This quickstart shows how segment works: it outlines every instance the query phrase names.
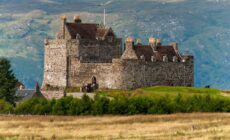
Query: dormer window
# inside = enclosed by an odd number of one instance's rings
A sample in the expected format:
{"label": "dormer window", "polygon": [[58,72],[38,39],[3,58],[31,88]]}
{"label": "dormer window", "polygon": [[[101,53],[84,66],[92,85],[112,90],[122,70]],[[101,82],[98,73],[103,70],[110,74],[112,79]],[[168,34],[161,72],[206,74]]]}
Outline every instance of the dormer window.
{"label": "dormer window", "polygon": [[141,60],[145,60],[145,56],[143,55],[141,55],[140,58]]}
{"label": "dormer window", "polygon": [[178,62],[178,60],[177,56],[173,56],[173,62]]}
{"label": "dormer window", "polygon": [[166,54],[164,57],[163,55],[163,62],[168,62],[168,58]]}
{"label": "dormer window", "polygon": [[114,32],[109,31],[109,32],[106,37],[108,41],[109,42],[113,42],[114,41],[114,37],[115,37],[113,33]]}
{"label": "dormer window", "polygon": [[108,43],[109,41],[110,43],[113,42],[114,38],[113,36],[107,36]]}
{"label": "dormer window", "polygon": [[151,60],[152,62],[156,62],[156,57],[155,56],[151,56]]}
{"label": "dormer window", "polygon": [[81,38],[80,34],[77,33],[76,35],[76,39],[80,39]]}

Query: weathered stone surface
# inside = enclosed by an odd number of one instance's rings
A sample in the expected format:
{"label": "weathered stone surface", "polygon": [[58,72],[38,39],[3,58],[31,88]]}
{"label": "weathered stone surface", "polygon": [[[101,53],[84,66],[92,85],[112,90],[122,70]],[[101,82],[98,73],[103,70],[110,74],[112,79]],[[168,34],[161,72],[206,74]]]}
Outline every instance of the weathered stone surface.
{"label": "weathered stone surface", "polygon": [[[189,56],[190,57],[181,56],[178,51],[177,47],[168,51],[166,50],[160,52],[176,54],[177,60],[173,61],[174,56],[170,56],[170,61],[159,61],[160,57],[168,54],[161,54],[155,50],[150,48],[150,51],[156,51],[153,53],[157,53],[158,57],[157,61],[148,61],[142,58],[137,57],[133,44],[132,39],[127,39],[125,52],[122,54],[122,41],[114,36],[112,40],[106,40],[84,39],[79,38],[75,39],[62,39],[58,38],[53,40],[45,40],[45,54],[43,88],[43,93],[45,97],[49,99],[53,98],[59,98],[64,96],[64,87],[80,87],[85,84],[91,83],[92,76],[96,78],[99,88],[120,89],[133,89],[141,87],[156,86],[162,85],[171,86],[193,86],[193,77],[194,73],[193,66],[193,57]],[[150,60],[156,56],[148,56]],[[167,50],[167,47],[162,48]],[[176,53],[171,52],[176,50]],[[68,37],[68,34],[64,35]]]}
{"label": "weathered stone surface", "polygon": [[41,92],[43,96],[47,99],[51,99],[50,100],[54,98],[55,99],[59,99],[63,97],[64,97],[65,93],[64,95],[64,90],[57,90],[53,91],[49,90],[42,90]]}

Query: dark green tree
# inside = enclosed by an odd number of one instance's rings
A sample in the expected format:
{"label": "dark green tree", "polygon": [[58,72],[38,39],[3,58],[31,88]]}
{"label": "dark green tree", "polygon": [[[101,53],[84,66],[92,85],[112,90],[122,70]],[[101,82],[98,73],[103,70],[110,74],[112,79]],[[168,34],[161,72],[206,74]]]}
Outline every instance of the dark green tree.
{"label": "dark green tree", "polygon": [[17,89],[15,89],[17,81],[16,77],[15,77],[11,68],[11,66],[10,61],[4,58],[0,58],[0,99],[3,99],[8,102],[12,104],[15,104],[15,90]]}

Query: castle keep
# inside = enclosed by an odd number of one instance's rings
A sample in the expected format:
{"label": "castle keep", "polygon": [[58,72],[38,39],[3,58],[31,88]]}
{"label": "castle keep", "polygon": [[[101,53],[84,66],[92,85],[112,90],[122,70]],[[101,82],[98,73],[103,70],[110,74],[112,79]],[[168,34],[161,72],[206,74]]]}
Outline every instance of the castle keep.
{"label": "castle keep", "polygon": [[135,44],[132,38],[125,39],[124,52],[122,48],[122,39],[117,37],[111,28],[108,28],[101,24],[83,23],[79,17],[75,17],[73,22],[67,22],[66,18],[63,16],[61,27],[55,39],[45,39],[44,43],[45,45],[43,91],[46,92],[56,89],[63,89],[66,87],[80,87],[83,85],[91,82],[92,77],[96,78],[99,88],[120,89],[133,89],[143,87],[162,85],[173,86],[193,86],[193,56],[182,56],[179,52],[177,44],[173,43],[170,45],[162,45],[160,39],[150,38],[149,40],[149,44],[145,45],[138,43]]}

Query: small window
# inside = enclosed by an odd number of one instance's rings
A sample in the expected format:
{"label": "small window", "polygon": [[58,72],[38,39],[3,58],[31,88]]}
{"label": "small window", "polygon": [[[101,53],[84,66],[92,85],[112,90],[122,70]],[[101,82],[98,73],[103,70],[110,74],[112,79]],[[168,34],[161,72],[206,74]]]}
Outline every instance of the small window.
{"label": "small window", "polygon": [[108,36],[107,38],[108,42],[113,42],[113,36]]}

